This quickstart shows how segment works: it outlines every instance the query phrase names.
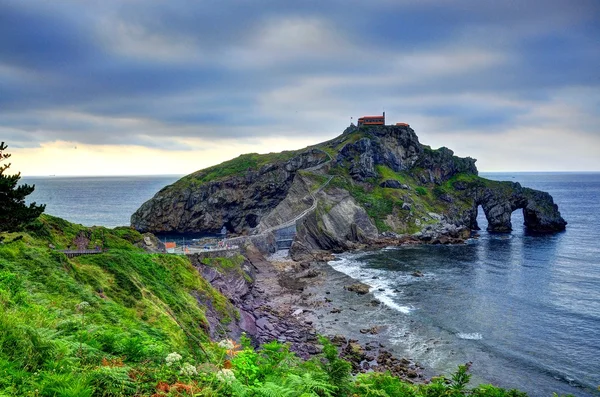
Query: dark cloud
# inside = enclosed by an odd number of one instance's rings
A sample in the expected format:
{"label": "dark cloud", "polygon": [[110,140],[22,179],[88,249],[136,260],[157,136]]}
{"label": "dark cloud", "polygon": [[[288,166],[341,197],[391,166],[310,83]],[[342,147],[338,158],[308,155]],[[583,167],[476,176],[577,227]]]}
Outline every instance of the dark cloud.
{"label": "dark cloud", "polygon": [[[440,2],[434,1],[328,1],[285,2],[275,1],[148,1],[60,2],[0,0],[0,133],[11,138],[20,134],[17,145],[36,146],[43,142],[62,140],[94,144],[135,144],[154,147],[156,140],[148,137],[203,137],[212,139],[281,134],[292,136],[315,134],[343,128],[339,121],[392,106],[399,113],[455,120],[457,126],[495,132],[515,122],[535,104],[545,104],[561,90],[576,87],[598,87],[600,5],[595,1],[531,1],[527,2],[469,1]],[[164,148],[181,149],[175,138]],[[578,101],[585,104],[587,90]]]}

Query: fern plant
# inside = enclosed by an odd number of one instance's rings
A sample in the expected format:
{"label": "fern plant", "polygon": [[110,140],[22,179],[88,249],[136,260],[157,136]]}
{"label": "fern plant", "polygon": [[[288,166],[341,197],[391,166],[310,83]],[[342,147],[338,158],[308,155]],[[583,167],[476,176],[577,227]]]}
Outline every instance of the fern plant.
{"label": "fern plant", "polygon": [[262,385],[253,387],[251,390],[253,394],[258,397],[294,397],[294,390],[286,386],[281,385],[273,382],[266,382]]}
{"label": "fern plant", "polygon": [[300,375],[290,374],[287,379],[286,384],[290,389],[295,391],[293,395],[300,397],[333,397],[335,392],[339,388],[329,383],[326,379],[321,379],[311,372],[307,372]]}
{"label": "fern plant", "polygon": [[349,387],[351,379],[351,364],[343,359],[339,358],[339,354],[337,349],[326,337],[320,337],[319,340],[323,347],[324,360],[321,361],[321,367],[326,373],[328,377],[328,381],[337,388],[333,396],[344,396],[348,394]]}
{"label": "fern plant", "polygon": [[136,385],[128,375],[129,369],[128,367],[112,367],[102,366],[91,372],[91,383],[95,388],[93,396],[96,397],[118,397],[132,395],[136,393]]}
{"label": "fern plant", "polygon": [[402,382],[399,378],[394,376],[389,373],[385,373],[371,372],[373,373],[359,374],[356,378],[353,386],[354,388],[353,392],[363,397],[418,397],[417,393],[412,385]]}

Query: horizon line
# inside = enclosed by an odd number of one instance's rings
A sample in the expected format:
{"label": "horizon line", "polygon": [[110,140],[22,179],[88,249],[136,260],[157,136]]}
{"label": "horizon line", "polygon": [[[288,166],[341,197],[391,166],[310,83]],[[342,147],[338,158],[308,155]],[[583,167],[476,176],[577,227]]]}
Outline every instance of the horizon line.
{"label": "horizon line", "polygon": [[[64,177],[124,177],[167,177],[171,176],[176,177],[183,177],[192,173],[176,173],[174,174],[79,174],[81,175],[74,174],[30,175],[25,175],[21,174],[21,178],[41,178]],[[600,170],[572,170],[574,171],[566,170],[524,170],[520,171],[506,170],[496,170],[490,171],[484,170],[480,170],[479,173],[512,173],[516,174],[539,173],[575,174],[581,174],[585,173],[589,174],[596,173],[600,173]]]}

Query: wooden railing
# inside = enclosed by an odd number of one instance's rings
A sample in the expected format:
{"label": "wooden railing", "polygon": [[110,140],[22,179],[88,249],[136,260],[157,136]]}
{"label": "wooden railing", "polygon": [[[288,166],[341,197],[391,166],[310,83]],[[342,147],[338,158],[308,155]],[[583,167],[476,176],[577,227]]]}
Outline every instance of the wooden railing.
{"label": "wooden railing", "polygon": [[99,254],[103,252],[103,250],[101,249],[85,249],[81,250],[58,250],[58,252],[64,253],[66,256],[70,258],[78,256],[85,255]]}

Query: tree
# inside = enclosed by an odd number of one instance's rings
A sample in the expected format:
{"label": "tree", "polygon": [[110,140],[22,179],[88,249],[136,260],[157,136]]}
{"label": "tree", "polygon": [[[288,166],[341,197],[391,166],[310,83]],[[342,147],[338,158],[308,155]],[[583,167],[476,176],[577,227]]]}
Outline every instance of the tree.
{"label": "tree", "polygon": [[[27,205],[25,203],[25,197],[32,193],[35,189],[35,185],[29,185],[25,184],[17,186],[20,176],[20,172],[13,175],[5,175],[6,170],[10,168],[11,164],[9,163],[0,166],[0,231],[14,231],[27,224],[38,217],[45,210],[45,205],[38,205],[34,202]],[[4,161],[12,155],[4,152],[8,148],[3,141],[0,145],[0,162]]]}

